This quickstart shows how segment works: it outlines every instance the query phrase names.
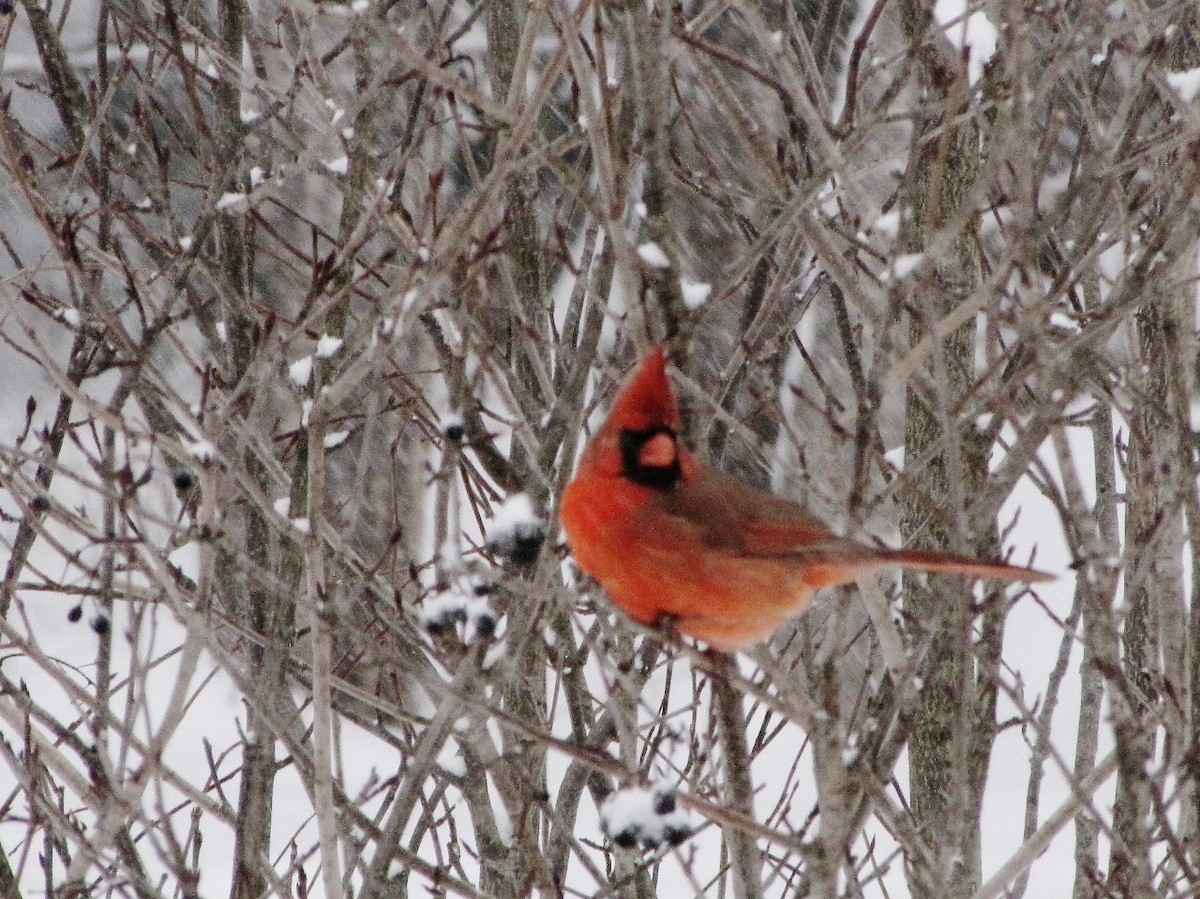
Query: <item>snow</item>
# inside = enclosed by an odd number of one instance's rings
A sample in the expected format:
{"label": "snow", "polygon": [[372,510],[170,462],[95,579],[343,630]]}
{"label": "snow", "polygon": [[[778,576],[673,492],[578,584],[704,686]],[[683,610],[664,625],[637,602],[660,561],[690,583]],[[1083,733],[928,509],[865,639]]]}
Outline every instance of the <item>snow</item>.
{"label": "snow", "polygon": [[600,807],[600,821],[603,832],[618,845],[627,848],[638,846],[651,850],[665,843],[677,846],[693,833],[686,814],[678,808],[675,790],[663,783],[648,787],[634,786],[621,789],[607,797]]}
{"label": "snow", "polygon": [[350,433],[348,430],[328,432],[323,439],[323,444],[326,449],[332,449],[338,447],[348,439]]}
{"label": "snow", "polygon": [[306,517],[300,517],[291,520],[293,521],[291,522],[293,529],[302,534],[309,534],[311,531],[311,526],[310,519]]}
{"label": "snow", "polygon": [[663,249],[656,243],[652,242],[647,242],[638,246],[636,252],[640,259],[648,266],[652,268],[668,268],[670,265],[670,261]]}
{"label": "snow", "polygon": [[349,160],[348,156],[344,154],[331,160],[324,162],[324,167],[330,172],[337,175],[343,175],[348,172],[349,164]]}
{"label": "snow", "polygon": [[912,254],[904,254],[895,258],[892,264],[891,271],[894,280],[902,280],[917,269],[921,265],[925,258],[925,253],[914,253]]}
{"label": "snow", "polygon": [[1178,93],[1183,102],[1191,103],[1200,90],[1200,67],[1180,72],[1167,72],[1166,79],[1168,85]]}
{"label": "snow", "polygon": [[901,218],[899,209],[894,208],[880,215],[871,226],[873,231],[880,233],[895,236],[898,232]]}
{"label": "snow", "polygon": [[249,208],[249,199],[246,193],[240,192],[226,192],[216,201],[215,208],[218,212],[225,211],[233,213],[245,213]]}
{"label": "snow", "polygon": [[212,460],[216,454],[215,446],[209,441],[205,440],[199,440],[190,444],[186,447],[188,454],[202,463],[206,463]]}
{"label": "snow", "polygon": [[288,517],[290,510],[290,497],[285,496],[274,501],[273,505],[274,511],[282,517]]}
{"label": "snow", "polygon": [[1080,333],[1082,329],[1078,322],[1066,313],[1060,310],[1057,310],[1051,313],[1049,320],[1050,324],[1058,328],[1074,333]]}
{"label": "snow", "polygon": [[266,177],[265,170],[259,166],[253,166],[249,171],[249,179],[252,187],[257,187],[265,181]]}
{"label": "snow", "polygon": [[300,387],[306,387],[309,383],[311,377],[313,366],[313,357],[311,356],[305,356],[291,363],[288,367],[288,371],[289,379],[295,384]]}
{"label": "snow", "polygon": [[321,336],[317,341],[315,351],[317,356],[321,358],[329,358],[336,354],[343,345],[344,341],[338,337],[326,334]]}
{"label": "snow", "polygon": [[503,640],[498,640],[487,649],[481,662],[481,669],[488,671],[495,667],[507,654],[508,648],[507,642]]}
{"label": "snow", "polygon": [[540,518],[534,510],[531,499],[524,493],[519,493],[508,497],[498,508],[492,518],[488,532],[489,536],[500,537],[502,533],[515,532],[532,527],[540,528],[542,523]]}
{"label": "snow", "polygon": [[830,218],[835,218],[841,213],[840,198],[841,189],[835,179],[830,179],[822,188],[817,197],[822,214]]}
{"label": "snow", "polygon": [[996,29],[984,12],[977,10],[967,13],[967,0],[936,0],[933,13],[936,20],[944,29],[947,39],[959,50],[966,49],[968,60],[968,81],[973,87],[982,76],[983,68],[996,52],[998,35]]}
{"label": "snow", "polygon": [[693,282],[686,279],[681,279],[681,290],[684,303],[688,309],[694,310],[704,305],[711,293],[712,287],[709,283]]}
{"label": "snow", "polygon": [[184,235],[178,239],[178,247],[184,252],[190,251],[194,243],[194,238],[189,235]]}

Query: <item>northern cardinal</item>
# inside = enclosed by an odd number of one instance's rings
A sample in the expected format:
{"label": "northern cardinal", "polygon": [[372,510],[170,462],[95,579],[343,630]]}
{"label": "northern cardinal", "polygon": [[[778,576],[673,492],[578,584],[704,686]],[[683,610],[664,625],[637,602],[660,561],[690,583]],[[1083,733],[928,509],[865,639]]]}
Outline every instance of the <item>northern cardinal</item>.
{"label": "northern cardinal", "polygon": [[698,461],[679,441],[681,418],[666,372],[666,354],[658,347],[647,355],[617,396],[606,422],[590,441],[561,503],[561,522],[578,566],[601,583],[613,601],[633,619],[651,626],[670,620],[676,630],[726,652],[741,649],[769,636],[789,618],[803,611],[820,588],[853,582],[859,577],[889,566],[1011,581],[1036,582],[1053,579],[1044,572],[939,552],[871,547],[837,535],[793,502],[757,488]]}

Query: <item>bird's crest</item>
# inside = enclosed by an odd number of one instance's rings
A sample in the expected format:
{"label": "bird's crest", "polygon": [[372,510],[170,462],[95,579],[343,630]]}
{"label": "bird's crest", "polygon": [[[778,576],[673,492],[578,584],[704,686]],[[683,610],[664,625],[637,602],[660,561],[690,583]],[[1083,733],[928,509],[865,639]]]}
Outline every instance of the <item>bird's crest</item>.
{"label": "bird's crest", "polygon": [[666,373],[666,356],[662,346],[657,346],[649,352],[618,394],[607,419],[606,429],[640,432],[664,426],[678,432],[681,423],[679,409],[675,399],[672,387]]}

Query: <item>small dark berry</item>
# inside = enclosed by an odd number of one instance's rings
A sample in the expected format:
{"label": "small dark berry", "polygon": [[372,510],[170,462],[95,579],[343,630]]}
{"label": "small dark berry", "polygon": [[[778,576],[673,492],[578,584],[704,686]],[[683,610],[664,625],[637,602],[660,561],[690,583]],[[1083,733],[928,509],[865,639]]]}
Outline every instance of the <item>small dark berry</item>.
{"label": "small dark berry", "polygon": [[667,826],[664,831],[664,838],[671,846],[678,846],[684,842],[692,836],[692,829],[686,826]]}
{"label": "small dark berry", "polygon": [[494,615],[490,612],[480,612],[475,619],[475,631],[481,637],[486,639],[494,636],[497,625],[497,621]]}
{"label": "small dark berry", "polygon": [[626,828],[616,834],[612,838],[614,843],[621,848],[630,849],[637,845],[638,839],[638,832],[637,828]]}
{"label": "small dark berry", "polygon": [[50,500],[44,495],[40,494],[32,498],[30,505],[33,510],[37,512],[44,512],[50,510]]}
{"label": "small dark berry", "polygon": [[658,793],[655,797],[653,808],[654,812],[659,815],[667,815],[675,812],[677,806],[676,801],[676,794],[672,791],[665,791],[667,792]]}
{"label": "small dark berry", "polygon": [[446,425],[443,432],[445,437],[449,440],[457,443],[463,439],[465,432],[463,424],[457,421]]}
{"label": "small dark berry", "polygon": [[90,623],[93,630],[97,635],[104,636],[110,631],[110,622],[109,618],[103,615],[97,615]]}
{"label": "small dark berry", "polygon": [[83,610],[81,605],[77,605],[69,610],[67,617],[68,621],[72,623],[78,622],[82,619]]}
{"label": "small dark berry", "polygon": [[516,565],[529,565],[535,561],[543,543],[545,534],[540,524],[529,524],[516,528],[512,533],[489,542],[487,548],[491,553]]}
{"label": "small dark berry", "polygon": [[518,534],[514,540],[509,557],[514,564],[521,565],[528,565],[535,562],[545,536],[539,528],[535,533]]}
{"label": "small dark berry", "polygon": [[179,469],[174,472],[172,476],[172,482],[176,491],[180,493],[185,493],[191,490],[195,483],[195,477],[188,469]]}
{"label": "small dark berry", "polygon": [[473,588],[473,592],[475,596],[486,596],[491,595],[494,591],[495,585],[489,581],[482,580],[474,583]]}

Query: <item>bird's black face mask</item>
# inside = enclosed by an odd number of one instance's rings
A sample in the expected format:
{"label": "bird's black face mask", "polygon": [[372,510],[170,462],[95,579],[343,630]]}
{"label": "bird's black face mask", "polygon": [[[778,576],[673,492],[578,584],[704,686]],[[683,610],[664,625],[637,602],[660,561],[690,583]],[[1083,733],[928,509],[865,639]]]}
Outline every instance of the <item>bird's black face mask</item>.
{"label": "bird's black face mask", "polygon": [[[618,437],[622,463],[622,475],[635,484],[660,491],[670,490],[678,483],[682,475],[676,432],[668,426],[659,424],[640,430],[623,429]],[[665,436],[669,441],[671,449],[668,453],[661,440]]]}

